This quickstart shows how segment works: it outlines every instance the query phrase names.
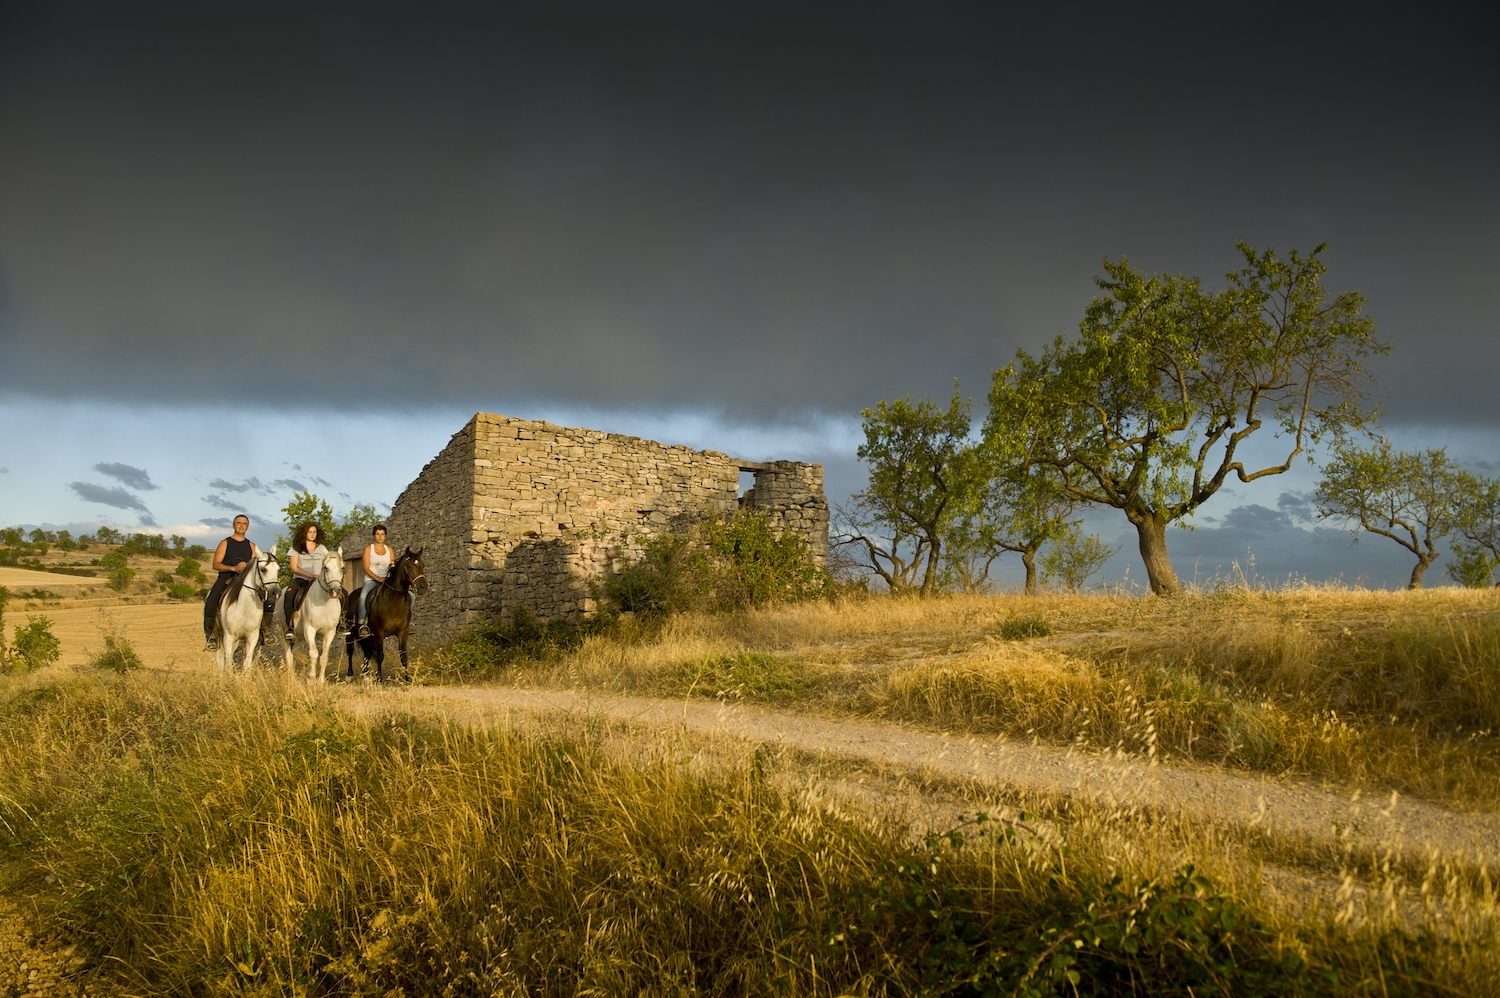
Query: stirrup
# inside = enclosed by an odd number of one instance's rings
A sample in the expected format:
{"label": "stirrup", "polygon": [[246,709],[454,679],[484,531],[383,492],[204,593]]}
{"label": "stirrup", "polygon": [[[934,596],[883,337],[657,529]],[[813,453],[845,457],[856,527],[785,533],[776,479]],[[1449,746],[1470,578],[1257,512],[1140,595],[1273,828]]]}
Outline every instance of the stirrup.
{"label": "stirrup", "polygon": [[358,629],[357,633],[359,638],[368,638],[373,636],[367,623],[362,622],[358,625]]}

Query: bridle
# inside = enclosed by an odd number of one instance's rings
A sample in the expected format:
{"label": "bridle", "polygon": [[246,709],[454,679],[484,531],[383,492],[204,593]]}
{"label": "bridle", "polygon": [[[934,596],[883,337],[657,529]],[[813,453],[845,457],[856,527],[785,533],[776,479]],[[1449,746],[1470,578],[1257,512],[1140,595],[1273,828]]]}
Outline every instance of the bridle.
{"label": "bridle", "polygon": [[[253,580],[247,586],[260,598],[263,603],[269,598],[268,594],[280,590],[279,582],[268,586],[262,578],[261,570],[265,565],[278,564],[272,555],[263,554],[257,556],[254,567],[254,572],[246,572],[247,576],[252,576]],[[246,583],[242,583],[242,588],[246,587]]]}
{"label": "bridle", "polygon": [[330,597],[341,596],[347,595],[347,591],[343,587],[342,583],[336,588],[330,585],[326,578],[328,562],[325,560],[316,581]]}
{"label": "bridle", "polygon": [[[407,555],[403,554],[395,563],[387,577],[379,580],[380,587],[389,589],[397,593],[405,595],[411,592],[419,581],[426,581],[425,571],[413,576],[408,577],[404,588],[398,588],[392,580],[399,572],[402,567],[409,564]],[[414,562],[417,560],[414,555],[410,560]]]}

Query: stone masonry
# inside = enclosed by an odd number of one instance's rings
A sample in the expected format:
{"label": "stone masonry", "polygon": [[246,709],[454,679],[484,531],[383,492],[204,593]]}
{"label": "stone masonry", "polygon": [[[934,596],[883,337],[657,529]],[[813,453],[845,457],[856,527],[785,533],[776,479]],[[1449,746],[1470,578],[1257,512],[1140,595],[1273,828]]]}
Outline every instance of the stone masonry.
{"label": "stone masonry", "polygon": [[[522,606],[543,621],[590,611],[589,582],[637,557],[646,538],[682,528],[706,516],[731,513],[742,507],[765,509],[778,529],[805,537],[816,564],[827,563],[829,514],[821,465],[789,461],[745,462],[714,451],[698,451],[633,437],[479,412],[399,497],[389,518],[393,545],[423,549],[430,592],[416,603],[415,626],[428,638],[444,636],[480,619],[505,619]],[[740,471],[754,472],[755,486],[739,496]]]}

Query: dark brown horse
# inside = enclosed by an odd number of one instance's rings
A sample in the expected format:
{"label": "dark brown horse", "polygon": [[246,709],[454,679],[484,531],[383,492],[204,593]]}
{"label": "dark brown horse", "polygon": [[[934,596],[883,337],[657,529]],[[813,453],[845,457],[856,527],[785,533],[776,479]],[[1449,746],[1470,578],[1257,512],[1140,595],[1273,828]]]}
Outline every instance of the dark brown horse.
{"label": "dark brown horse", "polygon": [[408,639],[411,627],[411,611],[413,594],[427,592],[428,584],[421,559],[422,548],[414,552],[408,547],[392,566],[386,577],[369,596],[366,608],[366,618],[370,631],[370,638],[358,638],[350,619],[354,614],[356,599],[346,600],[346,625],[350,628],[346,638],[347,676],[354,676],[353,653],[356,642],[361,649],[366,667],[373,660],[377,679],[384,681],[385,638],[394,636],[398,639],[403,681],[409,680],[408,657]]}

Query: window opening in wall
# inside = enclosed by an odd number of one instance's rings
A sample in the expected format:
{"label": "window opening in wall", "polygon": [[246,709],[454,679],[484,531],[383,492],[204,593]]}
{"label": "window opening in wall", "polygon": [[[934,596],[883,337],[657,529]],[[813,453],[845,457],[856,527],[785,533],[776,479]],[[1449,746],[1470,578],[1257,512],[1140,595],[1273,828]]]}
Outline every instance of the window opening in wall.
{"label": "window opening in wall", "polygon": [[754,487],[755,483],[756,473],[752,471],[746,471],[742,470],[739,473],[738,495],[742,497],[748,490]]}

